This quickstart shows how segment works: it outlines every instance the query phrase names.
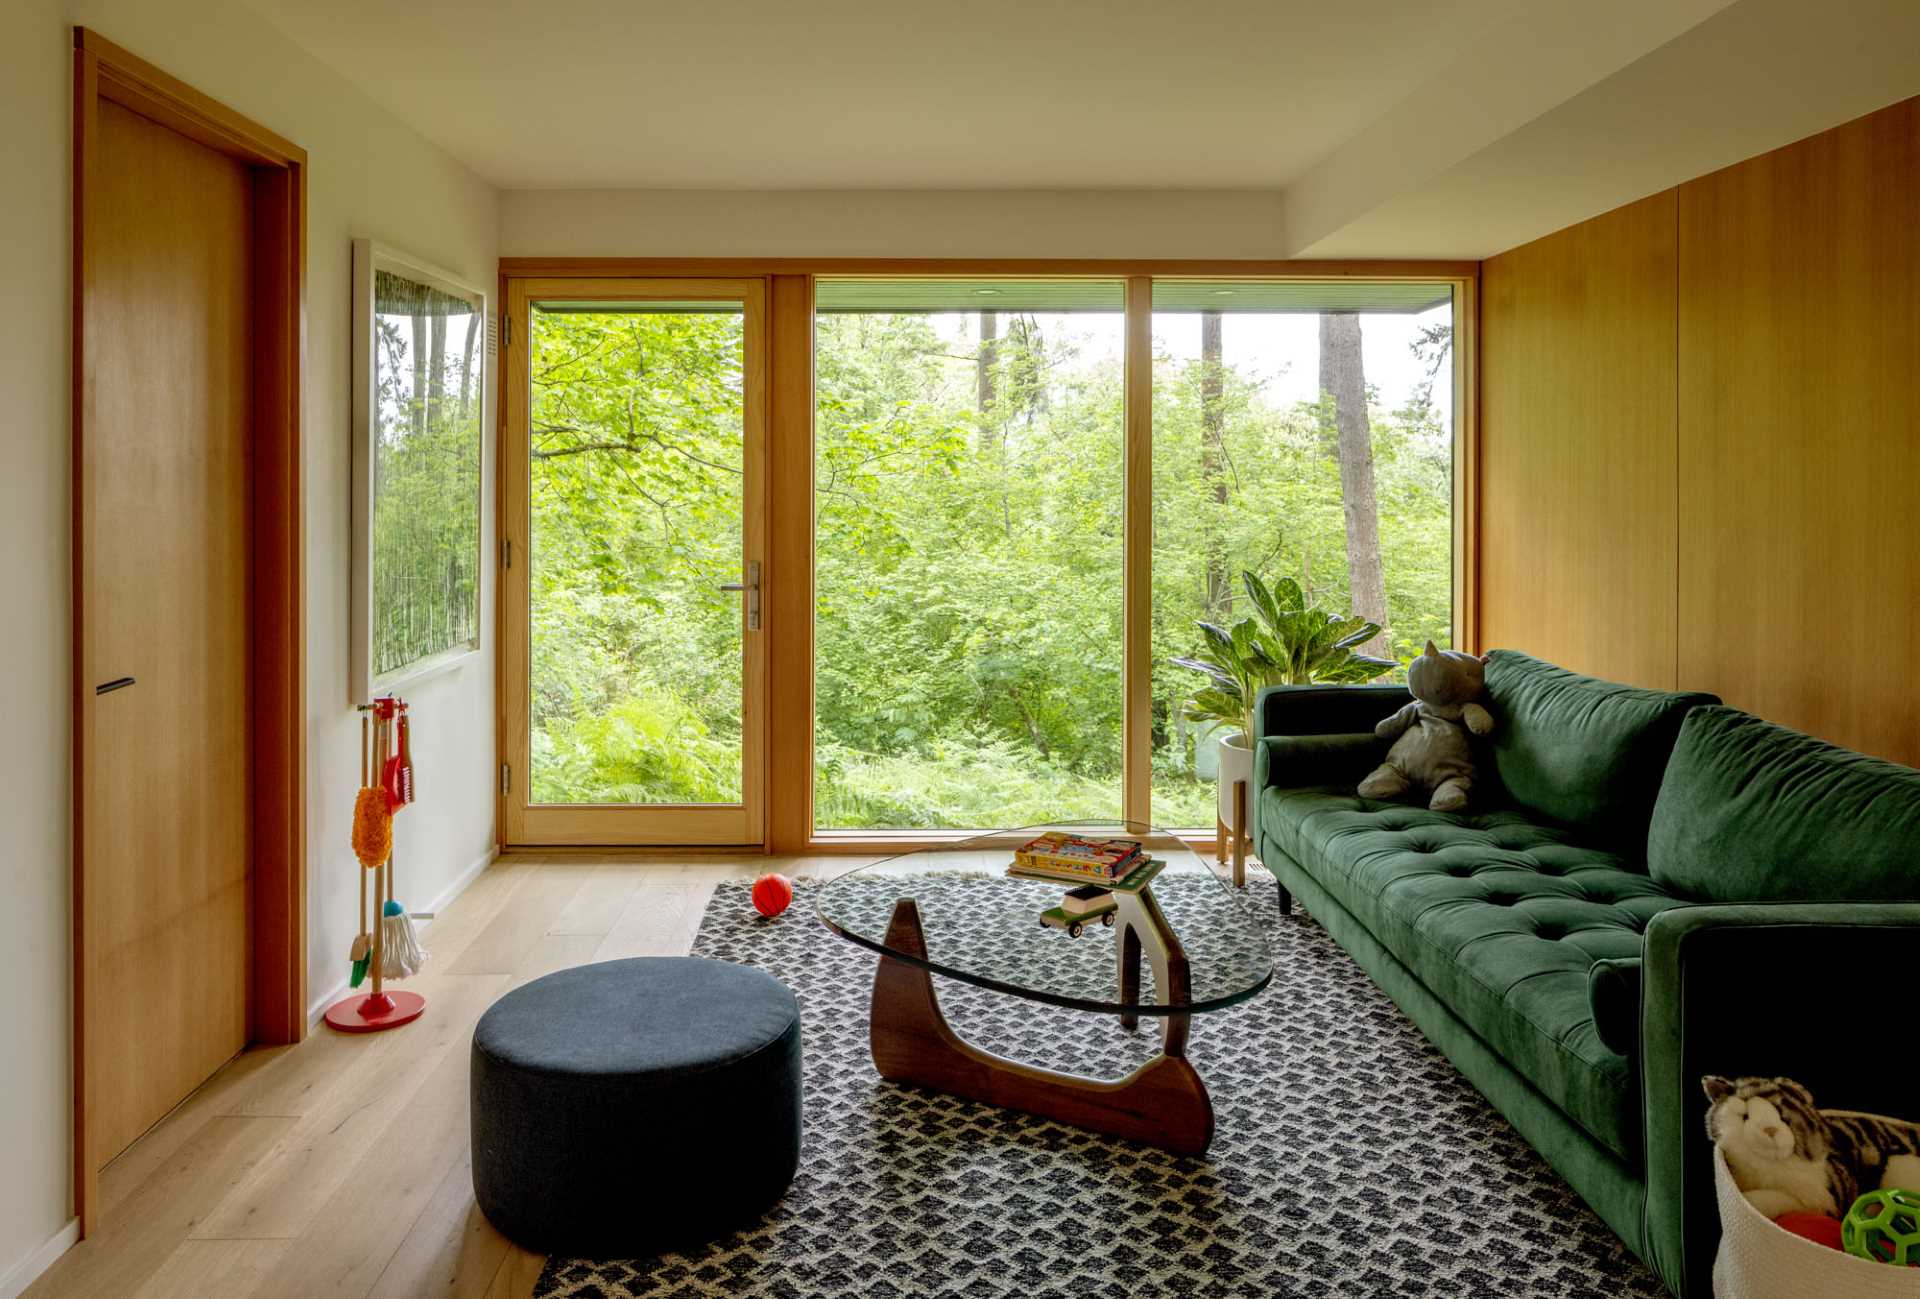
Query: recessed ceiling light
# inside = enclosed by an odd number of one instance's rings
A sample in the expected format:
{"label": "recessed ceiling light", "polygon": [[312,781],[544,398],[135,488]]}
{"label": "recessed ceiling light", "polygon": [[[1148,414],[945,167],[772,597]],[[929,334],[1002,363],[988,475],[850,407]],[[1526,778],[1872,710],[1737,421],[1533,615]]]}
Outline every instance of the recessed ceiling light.
{"label": "recessed ceiling light", "polygon": [[988,288],[981,288],[974,290],[975,295],[988,296],[998,295],[1000,291],[996,289]]}
{"label": "recessed ceiling light", "polygon": [[1213,291],[1213,296],[1234,296],[1238,291],[1231,289],[1217,289]]}

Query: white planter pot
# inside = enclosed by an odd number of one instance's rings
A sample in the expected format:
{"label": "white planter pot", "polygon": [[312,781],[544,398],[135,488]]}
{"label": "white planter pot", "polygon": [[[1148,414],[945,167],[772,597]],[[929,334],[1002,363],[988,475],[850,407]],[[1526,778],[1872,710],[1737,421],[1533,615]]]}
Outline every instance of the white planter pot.
{"label": "white planter pot", "polygon": [[1239,831],[1243,828],[1235,824],[1233,787],[1236,781],[1246,781],[1248,785],[1248,800],[1252,799],[1253,752],[1249,738],[1240,732],[1220,737],[1218,751],[1217,809],[1219,821],[1230,830]]}
{"label": "white planter pot", "polygon": [[1193,741],[1193,776],[1200,781],[1213,781],[1218,777],[1219,740],[1231,732],[1231,727],[1216,721],[1188,721],[1183,723],[1188,729]]}

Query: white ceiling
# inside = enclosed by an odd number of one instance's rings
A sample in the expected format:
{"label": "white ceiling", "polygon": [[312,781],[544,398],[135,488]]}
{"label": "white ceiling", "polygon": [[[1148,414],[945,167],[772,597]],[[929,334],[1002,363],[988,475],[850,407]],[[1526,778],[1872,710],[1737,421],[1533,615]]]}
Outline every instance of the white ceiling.
{"label": "white ceiling", "polygon": [[272,22],[495,184],[509,188],[1261,188],[1282,186],[1407,92],[1521,0],[801,0],[328,0],[250,0]]}
{"label": "white ceiling", "polygon": [[1920,91],[1920,0],[1193,0],[253,0],[246,2],[399,117],[504,190],[1047,191],[1266,192],[1274,197],[1273,255],[1484,255]]}

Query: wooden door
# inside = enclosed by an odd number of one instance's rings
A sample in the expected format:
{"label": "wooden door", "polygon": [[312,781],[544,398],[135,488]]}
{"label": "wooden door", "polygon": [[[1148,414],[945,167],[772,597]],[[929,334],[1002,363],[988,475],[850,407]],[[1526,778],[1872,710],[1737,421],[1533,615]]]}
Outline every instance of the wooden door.
{"label": "wooden door", "polygon": [[[767,293],[764,279],[513,279],[506,294],[506,421],[502,441],[502,821],[507,843],[534,845],[761,845],[765,838]],[[572,614],[584,601],[618,611],[625,630],[616,644],[579,635]]]}
{"label": "wooden door", "polygon": [[89,888],[85,938],[90,970],[86,1103],[96,1168],[105,1164],[247,1044],[250,976],[249,543],[250,428],[253,387],[253,186],[249,166],[111,101],[100,103],[86,214],[84,376],[90,419],[78,483],[85,546],[77,596],[83,603],[84,764],[82,798]]}

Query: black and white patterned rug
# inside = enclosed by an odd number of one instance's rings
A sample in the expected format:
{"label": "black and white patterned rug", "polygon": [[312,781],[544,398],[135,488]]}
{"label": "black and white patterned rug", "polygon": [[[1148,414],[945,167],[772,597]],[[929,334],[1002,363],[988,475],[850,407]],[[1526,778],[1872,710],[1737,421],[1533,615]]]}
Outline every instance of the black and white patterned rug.
{"label": "black and white patterned rug", "polygon": [[[626,1260],[550,1259],[534,1290],[537,1299],[812,1299],[831,1295],[887,1299],[1158,1299],[1374,1299],[1524,1296],[1528,1299],[1659,1299],[1662,1286],[1309,917],[1278,917],[1270,888],[1252,888],[1242,901],[1267,924],[1277,972],[1270,988],[1245,1004],[1194,1018],[1189,1052],[1216,1106],[1216,1139],[1204,1159],[1184,1158],[973,1102],[882,1082],[868,1057],[867,1008],[875,955],[830,934],[816,921],[807,885],[781,919],[760,921],[742,884],[722,885],[711,900],[692,952],[763,967],[794,989],[803,1010],[806,1144],[792,1190],[761,1222],[695,1253]],[[1061,1010],[938,979],[942,1005],[958,1033],[1001,1054],[1098,1076],[1119,1076],[1152,1055],[1158,1036],[1149,1020],[1131,1034],[1114,1018]],[[1104,929],[1076,941],[1111,943]]]}

